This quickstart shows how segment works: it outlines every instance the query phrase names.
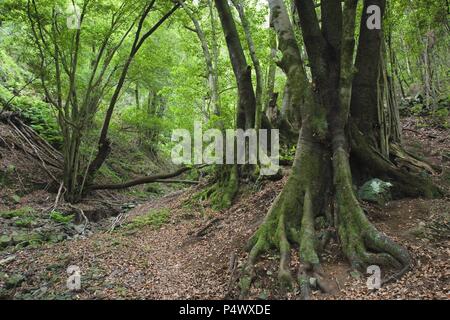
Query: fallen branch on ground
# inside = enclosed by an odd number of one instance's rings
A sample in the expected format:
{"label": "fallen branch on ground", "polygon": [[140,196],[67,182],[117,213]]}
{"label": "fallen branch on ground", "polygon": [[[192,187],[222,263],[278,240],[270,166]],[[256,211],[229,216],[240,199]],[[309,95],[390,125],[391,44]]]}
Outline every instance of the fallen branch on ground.
{"label": "fallen branch on ground", "polygon": [[185,180],[167,179],[160,179],[155,181],[155,182],[164,183],[172,183],[189,184],[196,185],[200,183],[199,181],[191,180]]}
{"label": "fallen branch on ground", "polygon": [[138,178],[121,184],[113,184],[97,185],[93,185],[88,188],[89,191],[98,190],[113,190],[124,189],[135,186],[145,184],[158,182],[163,183],[184,183],[197,184],[197,181],[177,180],[165,180],[167,179],[175,177],[180,175],[192,169],[196,168],[198,169],[204,167],[204,165],[197,167],[183,167],[171,173],[164,174],[160,174]]}
{"label": "fallen branch on ground", "polygon": [[214,218],[214,219],[210,221],[207,225],[203,227],[197,232],[195,236],[198,237],[202,237],[209,233],[212,227],[214,226],[222,220],[222,218]]}

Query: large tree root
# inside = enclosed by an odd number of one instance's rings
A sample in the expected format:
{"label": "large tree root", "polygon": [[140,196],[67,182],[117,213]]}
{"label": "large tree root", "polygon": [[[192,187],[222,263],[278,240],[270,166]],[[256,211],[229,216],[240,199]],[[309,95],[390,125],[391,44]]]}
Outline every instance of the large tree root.
{"label": "large tree root", "polygon": [[250,240],[248,246],[250,250],[247,261],[243,268],[240,281],[241,295],[242,298],[246,296],[253,280],[255,276],[255,271],[254,266],[259,256],[266,251],[274,247],[279,249],[280,255],[280,264],[278,277],[283,288],[292,286],[293,278],[289,269],[290,259],[290,248],[291,248],[286,229],[286,219],[285,215],[287,206],[291,208],[296,206],[295,197],[290,197],[286,196],[290,188],[286,186],[283,191],[276,199],[274,204],[269,211],[264,222],[259,229]]}
{"label": "large tree root", "polygon": [[301,265],[298,270],[297,281],[303,299],[308,299],[310,292],[310,278],[315,278],[320,289],[325,292],[331,291],[332,287],[325,278],[320,264],[320,247],[317,235],[319,231],[314,224],[317,217],[325,214],[325,200],[323,196],[330,184],[330,177],[326,170],[332,165],[334,192],[334,213],[327,220],[330,225],[334,225],[344,254],[353,268],[363,271],[365,266],[373,265],[394,267],[399,271],[381,282],[385,283],[397,279],[409,270],[412,261],[406,249],[397,244],[375,228],[368,220],[358,202],[353,187],[348,155],[344,148],[338,147],[331,158],[324,148],[317,152],[303,140],[300,146],[301,150],[299,158],[295,160],[292,172],[285,186],[273,204],[261,226],[249,241],[249,255],[243,267],[240,282],[241,298],[247,296],[253,280],[256,275],[255,267],[258,257],[269,250],[275,248],[280,252],[280,260],[278,276],[281,288],[290,289],[296,284],[290,268],[291,245],[298,248]]}
{"label": "large tree root", "polygon": [[[314,223],[313,205],[309,190],[304,193],[303,201],[299,202],[297,197],[288,196],[289,191],[280,194],[268,214],[265,221],[249,242],[250,252],[246,263],[243,268],[240,282],[241,294],[241,299],[247,295],[253,280],[256,275],[254,266],[259,256],[270,249],[275,248],[279,250],[280,256],[278,278],[280,285],[283,290],[288,290],[293,288],[295,284],[295,280],[290,269],[291,251],[291,243],[299,248],[300,259],[302,264],[298,271],[297,279],[301,292],[303,298],[309,298],[310,278],[313,277],[318,280],[318,284],[321,289],[326,292],[330,291],[330,286],[323,276],[318,255],[318,243],[316,237]],[[288,214],[296,211],[302,214],[295,215]],[[302,220],[300,224],[293,222]],[[300,210],[291,210],[296,207]]]}
{"label": "large tree root", "polygon": [[365,266],[372,264],[400,268],[399,272],[389,279],[384,280],[385,283],[398,277],[407,272],[411,264],[411,259],[406,249],[394,242],[375,228],[368,220],[359,204],[352,187],[351,173],[347,154],[344,149],[340,148],[333,154],[334,179],[334,183],[336,191],[336,213],[338,221],[337,228],[343,251],[346,256],[354,268],[361,270]]}
{"label": "large tree root", "polygon": [[199,200],[201,201],[209,199],[211,204],[211,207],[216,210],[220,210],[228,208],[232,205],[234,199],[238,192],[239,188],[239,174],[237,165],[233,165],[224,167],[216,168],[216,176],[213,182],[210,186],[205,189],[194,195],[194,200]]}
{"label": "large tree root", "polygon": [[354,123],[350,128],[351,134],[351,147],[352,161],[357,163],[357,167],[365,167],[364,174],[369,177],[377,177],[391,180],[395,186],[397,196],[424,197],[429,198],[439,197],[443,195],[443,191],[431,181],[431,179],[418,174],[413,171],[408,171],[402,164],[408,163],[408,167],[413,167],[432,174],[438,168],[434,168],[426,163],[415,158],[404,151],[396,145],[391,151],[393,156],[395,156],[394,162],[384,157],[373,148],[361,132]]}
{"label": "large tree root", "polygon": [[280,260],[278,276],[280,286],[284,289],[293,288],[295,281],[290,269],[291,249],[291,243],[300,249],[300,257],[304,267],[297,277],[300,285],[309,283],[308,272],[316,273],[320,268],[314,224],[315,212],[322,212],[323,199],[329,170],[329,157],[322,145],[315,143],[308,137],[302,137],[299,142],[300,153],[294,162],[293,171],[281,193],[278,195],[260,227],[250,240],[248,245],[249,253],[248,259],[243,267],[240,281],[241,295],[242,299],[247,295],[256,274],[254,266],[259,256],[272,248],[276,248],[280,254]]}

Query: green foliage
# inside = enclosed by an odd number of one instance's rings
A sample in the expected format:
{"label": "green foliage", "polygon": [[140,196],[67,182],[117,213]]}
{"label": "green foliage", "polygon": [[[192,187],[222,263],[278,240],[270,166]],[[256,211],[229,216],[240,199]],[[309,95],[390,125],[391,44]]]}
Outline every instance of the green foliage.
{"label": "green foliage", "polygon": [[450,128],[449,117],[450,114],[449,109],[445,108],[442,108],[437,110],[432,113],[432,120],[434,124],[434,125],[445,128]]}
{"label": "green foliage", "polygon": [[420,104],[416,104],[410,108],[410,112],[414,115],[418,116],[423,114],[424,110],[424,105],[419,103]]}
{"label": "green foliage", "polygon": [[20,112],[27,124],[31,126],[34,130],[50,143],[56,146],[60,146],[62,142],[62,138],[56,118],[55,110],[51,106],[40,99],[40,97],[20,95],[19,91],[27,86],[27,82],[24,78],[30,78],[29,72],[15,62],[13,58],[9,55],[0,46],[0,60],[2,63],[0,66],[0,106],[7,106],[13,111]]}
{"label": "green foliage", "polygon": [[6,219],[13,219],[14,221],[14,225],[20,228],[27,228],[31,226],[35,223],[36,219],[36,214],[35,210],[29,207],[24,207],[19,209],[7,211],[0,212],[0,217]]}
{"label": "green foliage", "polygon": [[38,133],[42,137],[48,141],[48,142],[57,147],[61,146],[62,142],[62,137],[57,123],[55,120],[55,115],[48,105],[41,101],[27,97],[22,97],[14,99],[13,103],[12,110],[19,111],[24,118],[26,123]]}
{"label": "green foliage", "polygon": [[21,197],[15,194],[14,193],[11,197],[14,201],[15,203],[19,203],[21,199]]}
{"label": "green foliage", "polygon": [[153,184],[149,184],[146,188],[146,192],[148,192],[154,194],[162,194],[163,192],[163,191],[159,183],[151,183]]}
{"label": "green foliage", "polygon": [[37,99],[28,97],[19,97],[14,100],[14,109],[21,112],[20,113],[24,116],[27,123],[40,135],[50,143],[56,146],[61,146],[63,140],[60,131],[58,124],[56,120],[56,115],[53,109],[46,103]]}
{"label": "green foliage", "polygon": [[1,170],[0,173],[0,185],[7,185],[9,184],[11,179],[10,178],[11,174],[13,173],[15,169],[14,166],[10,165],[5,171]]}
{"label": "green foliage", "polygon": [[28,207],[24,207],[18,209],[6,211],[0,211],[0,216],[1,218],[10,219],[16,217],[23,217],[33,215],[35,212],[36,211],[32,208]]}
{"label": "green foliage", "polygon": [[111,169],[108,165],[105,165],[101,167],[99,171],[99,175],[106,178],[107,180],[112,182],[113,183],[120,183],[122,179],[119,176],[116,172]]}
{"label": "green foliage", "polygon": [[35,221],[35,218],[32,216],[25,216],[15,221],[14,223],[17,227],[26,228],[27,228],[33,225]]}
{"label": "green foliage", "polygon": [[415,1],[403,0],[387,1],[387,11],[385,27],[386,35],[390,35],[389,40],[394,52],[396,62],[399,66],[398,70],[399,74],[396,80],[402,82],[407,95],[417,95],[412,88],[418,85],[423,91],[425,86],[424,79],[427,66],[424,61],[424,55],[428,52],[428,59],[431,65],[432,80],[430,79],[433,87],[440,87],[441,90],[448,88],[449,83],[447,74],[448,70],[448,61],[447,57],[450,44],[448,34],[448,10],[446,2],[442,0],[419,0]]}
{"label": "green foliage", "polygon": [[296,150],[296,145],[291,145],[293,146],[283,146],[280,151],[280,160],[282,160],[293,161],[295,156]]}
{"label": "green foliage", "polygon": [[58,223],[67,224],[71,222],[73,220],[74,216],[73,214],[71,215],[66,215],[62,213],[57,211],[54,211],[50,213],[50,218],[54,221]]}
{"label": "green foliage", "polygon": [[125,229],[137,229],[145,227],[150,226],[154,229],[159,229],[163,225],[169,222],[170,217],[170,213],[169,209],[163,208],[165,209],[152,210],[146,214],[139,216],[135,218],[129,223],[125,225]]}
{"label": "green foliage", "polygon": [[11,56],[7,54],[4,50],[0,48],[0,61],[2,62],[0,65],[0,83],[4,85],[7,88],[14,89],[18,89],[25,84],[25,78],[30,77],[29,73],[25,71],[22,67],[17,64]]}

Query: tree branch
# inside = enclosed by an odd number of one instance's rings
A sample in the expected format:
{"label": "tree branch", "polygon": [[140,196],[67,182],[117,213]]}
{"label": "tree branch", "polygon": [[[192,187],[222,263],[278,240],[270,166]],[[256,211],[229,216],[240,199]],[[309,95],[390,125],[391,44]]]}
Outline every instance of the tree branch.
{"label": "tree branch", "polygon": [[[164,174],[160,174],[138,178],[121,184],[116,184],[94,185],[88,188],[89,191],[98,190],[114,190],[123,189],[139,185],[157,182],[176,183],[187,183],[187,181],[173,180],[164,180],[166,179],[173,178],[193,169],[194,167],[183,167],[171,173]],[[190,180],[189,183],[193,183]],[[200,168],[202,167],[195,167]]]}

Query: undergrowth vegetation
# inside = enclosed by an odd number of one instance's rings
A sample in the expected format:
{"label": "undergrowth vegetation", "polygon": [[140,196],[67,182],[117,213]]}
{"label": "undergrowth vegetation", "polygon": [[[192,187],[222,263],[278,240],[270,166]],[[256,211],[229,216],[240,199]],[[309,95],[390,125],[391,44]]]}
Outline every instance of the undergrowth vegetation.
{"label": "undergrowth vegetation", "polygon": [[145,214],[136,217],[130,222],[123,227],[128,230],[132,230],[141,228],[149,226],[154,229],[158,229],[169,222],[170,218],[170,210],[165,208],[161,209],[150,210],[147,214]]}

